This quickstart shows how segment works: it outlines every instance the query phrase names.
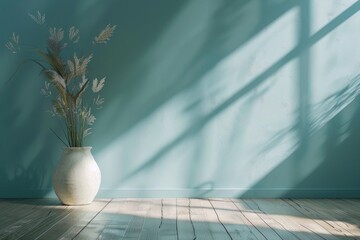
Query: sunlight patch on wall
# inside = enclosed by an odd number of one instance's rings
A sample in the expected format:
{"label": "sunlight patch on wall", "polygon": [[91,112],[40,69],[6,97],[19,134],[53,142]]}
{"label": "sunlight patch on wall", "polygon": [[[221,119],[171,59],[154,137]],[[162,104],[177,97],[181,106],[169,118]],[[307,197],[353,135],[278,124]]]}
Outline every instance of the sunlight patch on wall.
{"label": "sunlight patch on wall", "polygon": [[308,2],[310,3],[311,18],[311,34],[315,33],[322,28],[328,23],[338,16],[345,10],[357,1],[355,0],[344,0],[340,1],[336,0],[330,0],[324,1],[312,0]]}
{"label": "sunlight patch on wall", "polygon": [[[274,148],[271,147],[273,139],[277,132],[293,124],[295,117],[294,113],[298,102],[295,97],[296,62],[290,62],[270,77],[263,80],[262,84],[250,90],[246,95],[239,99],[226,109],[211,122],[204,133],[203,141],[208,143],[203,148],[209,150],[204,153],[204,158],[208,160],[207,166],[212,166],[212,176],[207,179],[220,179],[217,186],[230,187],[235,183],[244,187],[250,186],[273,168],[290,153],[295,144],[292,133]],[[202,82],[202,88],[211,90],[213,85],[220,89],[216,95],[207,97],[212,104],[208,106],[210,112],[216,109],[231,96],[244,87],[279,60],[295,47],[297,43],[297,30],[298,10],[295,8],[290,10],[268,27],[262,31],[246,44],[238,49],[216,66],[214,70],[209,73]]]}
{"label": "sunlight patch on wall", "polygon": [[[260,179],[274,168],[284,159],[290,154],[297,142],[296,137],[293,132],[282,132],[291,126],[296,119],[295,110],[298,101],[294,98],[295,88],[293,79],[297,68],[296,61],[293,61],[286,65],[274,75],[267,79],[265,84],[256,88],[244,98],[239,100],[227,109],[212,122],[209,125],[206,138],[213,143],[204,149],[212,149],[208,153],[207,159],[213,159],[213,162],[217,164],[214,170],[212,178],[222,179],[220,187],[233,187],[235,182],[243,187],[249,187],[253,183]],[[277,141],[277,134],[287,134],[279,141]]]}
{"label": "sunlight patch on wall", "polygon": [[[233,76],[236,82],[243,82],[238,87],[244,86],[253,80],[266,70],[272,67],[278,61],[296,47],[298,43],[297,34],[297,24],[299,11],[298,7],[294,7],[285,13],[268,26],[255,35],[252,39],[240,47],[217,65],[213,78],[217,78],[216,73],[219,71],[227,71],[227,74]],[[229,88],[229,92],[231,89],[234,93],[237,89],[237,88]],[[223,68],[227,68],[224,70],[220,70]]]}
{"label": "sunlight patch on wall", "polygon": [[274,134],[285,126],[290,125],[294,120],[294,110],[297,103],[294,99],[294,76],[296,68],[293,62],[286,64],[283,68],[267,79],[263,79],[264,83],[253,89],[230,105],[222,108],[223,103],[291,50],[296,46],[297,9],[292,9],[242,47],[239,48],[218,64],[191,88],[176,95],[166,102],[158,109],[97,155],[98,159],[107,159],[100,166],[107,172],[111,172],[114,167],[110,162],[115,156],[118,160],[127,159],[127,166],[119,164],[122,173],[129,172],[134,172],[117,183],[121,186],[125,182],[127,187],[192,187],[200,185],[205,182],[210,184],[214,187],[250,186],[279,163],[280,160],[285,158],[294,144],[291,136],[275,148],[262,152],[264,146],[269,143]]}
{"label": "sunlight patch on wall", "polygon": [[[344,86],[344,81],[338,84],[330,84],[323,76],[327,73],[321,54],[330,56],[323,59],[331,59],[332,51],[342,56],[334,46],[328,54],[329,47],[326,41],[332,33],[325,37],[311,48],[293,52],[298,46],[300,13],[298,7],[294,7],[285,13],[270,25],[234,50],[192,83],[191,87],[182,89],[161,104],[143,119],[135,124],[105,148],[97,153],[96,158],[103,159],[99,167],[109,174],[103,177],[107,188],[128,189],[200,189],[235,189],[245,191],[250,188],[292,155],[298,146],[300,140],[297,132],[299,95],[299,65],[298,53],[302,51],[310,51],[311,61],[302,64],[309,64],[312,95],[311,104],[323,93],[323,98]],[[195,27],[189,30],[189,34],[178,41],[175,29],[180,29],[188,24],[187,22],[201,4],[189,3],[178,14],[141,61],[140,66],[147,66],[156,61],[158,63],[148,70],[136,100],[140,103],[146,99],[151,99],[150,90],[162,84],[163,89],[170,89],[184,80],[191,71],[195,72],[199,53],[203,54],[202,44],[207,44],[208,23],[211,19],[209,11],[205,13]],[[292,185],[309,176],[323,161],[321,146],[324,140],[324,135],[321,131],[314,139],[315,143],[302,156],[307,165],[299,169],[297,163],[290,163],[291,169],[281,176]],[[266,71],[275,66],[282,66],[269,76],[258,78]],[[311,105],[310,117],[320,119],[320,114],[314,113],[314,109],[324,111]],[[345,31],[347,22],[334,30]],[[323,85],[327,85],[326,91],[322,88],[317,90],[318,81]],[[342,44],[348,44],[349,38],[344,35]],[[178,42],[178,47],[172,49],[172,42]],[[191,49],[185,54],[179,54],[187,49]],[[162,50],[170,49],[165,55]],[[295,55],[285,58],[290,53]],[[258,82],[252,86],[254,79]],[[165,75],[168,80],[163,82]],[[311,160],[315,155],[317,160]]]}
{"label": "sunlight patch on wall", "polygon": [[[354,100],[358,93],[358,87],[360,83],[360,60],[356,52],[360,52],[360,35],[354,30],[354,26],[359,25],[360,19],[360,15],[355,13],[352,17],[330,32],[311,48],[311,58],[310,67],[311,71],[312,107],[312,121],[315,123],[314,128],[318,128],[322,126]],[[312,16],[313,28],[317,30],[320,27],[325,27],[331,20],[349,7],[355,1],[312,1]]]}

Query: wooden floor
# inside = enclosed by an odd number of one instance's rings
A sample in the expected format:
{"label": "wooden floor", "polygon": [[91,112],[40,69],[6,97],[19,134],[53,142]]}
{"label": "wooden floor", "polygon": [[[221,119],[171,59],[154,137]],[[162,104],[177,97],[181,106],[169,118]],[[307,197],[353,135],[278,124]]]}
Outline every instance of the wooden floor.
{"label": "wooden floor", "polygon": [[178,199],[109,199],[97,200],[93,204],[85,206],[62,206],[55,199],[27,200],[0,200],[0,239],[43,239],[47,240],[58,239],[189,239],[203,240],[216,239],[265,239],[274,240],[339,239],[360,239],[360,200],[349,200],[345,199],[331,200],[261,199]]}

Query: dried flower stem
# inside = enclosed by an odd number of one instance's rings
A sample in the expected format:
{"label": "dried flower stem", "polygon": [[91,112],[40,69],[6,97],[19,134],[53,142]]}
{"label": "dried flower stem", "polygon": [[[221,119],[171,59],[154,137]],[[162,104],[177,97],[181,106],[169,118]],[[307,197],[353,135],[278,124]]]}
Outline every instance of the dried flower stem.
{"label": "dried flower stem", "polygon": [[[92,89],[88,91],[95,95],[92,103],[95,109],[99,109],[105,100],[98,94],[102,89],[105,83],[105,77],[100,80],[96,78],[90,82],[86,76],[88,66],[93,56],[91,52],[89,55],[79,57],[74,53],[72,59],[63,59],[61,53],[68,43],[63,41],[65,32],[62,28],[52,27],[48,30],[50,35],[46,45],[47,52],[30,46],[25,46],[25,50],[30,50],[35,53],[40,59],[34,58],[30,58],[20,64],[14,74],[18,71],[19,67],[24,64],[30,62],[34,63],[41,67],[41,71],[49,80],[45,82],[45,86],[40,92],[48,98],[53,92],[57,93],[52,101],[52,115],[60,118],[64,123],[66,127],[61,129],[67,141],[65,141],[52,129],[50,129],[63,144],[70,147],[79,147],[83,146],[85,137],[90,134],[91,127],[96,119],[91,110],[91,105],[83,105],[83,97],[87,89]],[[107,43],[110,39],[116,27],[109,24],[94,38],[95,43]],[[13,54],[20,50],[19,41],[19,36],[14,32],[5,45]],[[69,28],[67,40],[73,44],[79,42],[79,30],[73,26]],[[36,23],[40,25],[45,25],[45,14],[38,12],[35,14],[29,14],[30,18]],[[91,88],[87,88],[90,83]],[[9,80],[13,79],[13,75]]]}

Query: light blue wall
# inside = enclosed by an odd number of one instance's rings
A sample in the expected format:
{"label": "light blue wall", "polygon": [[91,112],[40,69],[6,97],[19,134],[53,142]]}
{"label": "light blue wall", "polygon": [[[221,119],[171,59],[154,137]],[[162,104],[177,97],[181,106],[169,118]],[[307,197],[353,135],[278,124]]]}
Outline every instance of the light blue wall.
{"label": "light blue wall", "polygon": [[[87,144],[93,146],[93,153],[103,173],[100,197],[156,196],[303,197],[360,197],[360,108],[358,95],[360,83],[360,2],[352,0],[253,0],[249,1],[211,0],[130,0],[44,1],[6,0],[1,3],[0,42],[5,43],[13,31],[18,32],[21,40],[43,47],[47,36],[26,14],[38,11],[46,13],[47,21],[65,29],[73,25],[81,29],[81,41],[91,37],[109,23],[118,25],[113,41],[95,52],[89,75],[95,77],[107,76],[107,85],[103,88],[106,104],[99,114],[92,134],[87,140]],[[11,54],[3,46],[0,50],[0,197],[31,197],[54,196],[51,187],[51,174],[60,155],[62,146],[48,129],[57,127],[57,122],[45,113],[49,105],[39,93],[43,80],[39,75],[39,69],[30,65],[24,66],[12,82],[4,84],[25,54]],[[86,45],[80,45],[80,51],[87,52]]]}

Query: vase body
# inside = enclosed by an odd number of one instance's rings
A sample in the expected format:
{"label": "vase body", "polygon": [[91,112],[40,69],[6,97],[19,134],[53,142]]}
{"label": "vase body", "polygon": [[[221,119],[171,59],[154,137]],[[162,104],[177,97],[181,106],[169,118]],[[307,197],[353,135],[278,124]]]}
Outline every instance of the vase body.
{"label": "vase body", "polygon": [[56,194],[61,202],[66,205],[79,205],[90,204],[94,199],[99,189],[101,181],[101,173],[99,168],[91,153],[91,147],[70,147],[64,149],[61,159],[53,174],[53,186]]}

